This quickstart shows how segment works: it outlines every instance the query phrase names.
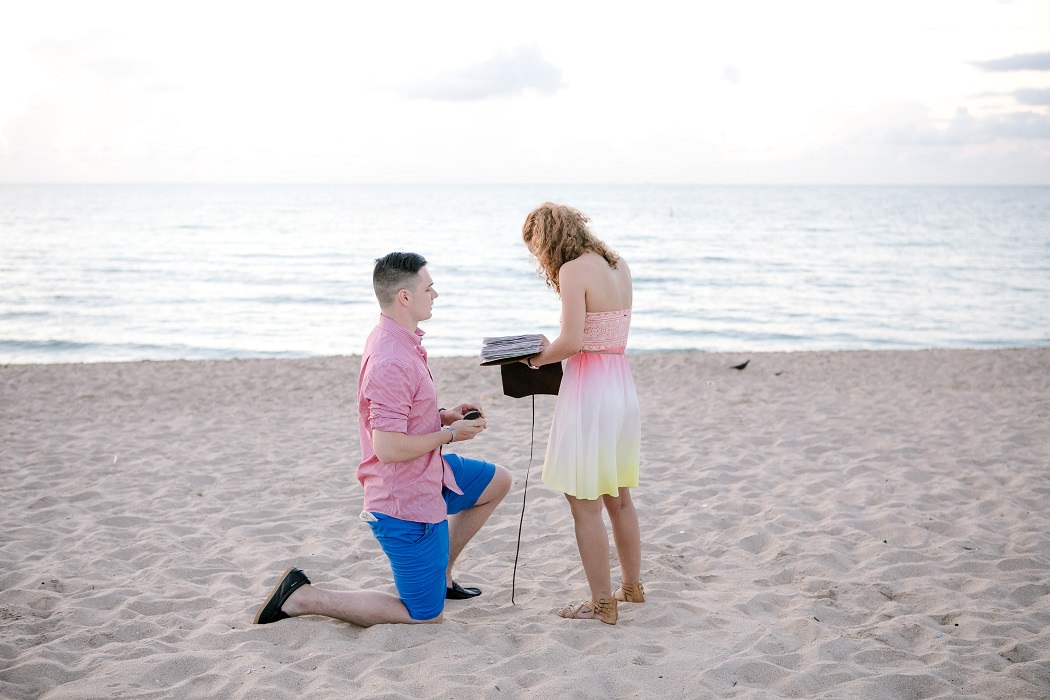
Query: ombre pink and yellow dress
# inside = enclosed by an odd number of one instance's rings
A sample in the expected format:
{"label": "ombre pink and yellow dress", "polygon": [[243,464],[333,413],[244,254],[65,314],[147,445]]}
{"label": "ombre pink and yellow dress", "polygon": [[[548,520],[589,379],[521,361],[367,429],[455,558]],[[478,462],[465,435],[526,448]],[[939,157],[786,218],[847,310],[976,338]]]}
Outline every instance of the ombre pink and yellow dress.
{"label": "ombre pink and yellow dress", "polygon": [[542,474],[543,481],[548,486],[581,499],[592,500],[604,494],[617,496],[619,487],[634,487],[638,485],[640,453],[640,413],[635,385],[624,353],[630,327],[631,309],[609,312],[587,312],[585,321],[583,351],[567,359],[557,399]]}

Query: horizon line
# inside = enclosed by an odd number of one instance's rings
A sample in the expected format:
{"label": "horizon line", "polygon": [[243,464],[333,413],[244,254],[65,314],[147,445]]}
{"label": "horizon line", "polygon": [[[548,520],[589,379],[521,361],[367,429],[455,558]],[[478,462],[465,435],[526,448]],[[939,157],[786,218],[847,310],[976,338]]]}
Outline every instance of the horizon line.
{"label": "horizon line", "polygon": [[974,187],[1050,187],[1050,182],[980,183],[935,182],[897,183],[839,183],[817,182],[787,183],[765,182],[746,183],[637,181],[593,182],[491,182],[469,181],[415,181],[409,182],[387,181],[342,182],[222,181],[141,181],[0,181],[0,186],[170,186],[187,187],[191,186],[284,187],[342,187],[395,186],[418,187],[449,186],[530,187],[537,186],[560,187],[591,187],[596,186],[621,187],[844,187],[920,188],[925,187],[959,188]]}

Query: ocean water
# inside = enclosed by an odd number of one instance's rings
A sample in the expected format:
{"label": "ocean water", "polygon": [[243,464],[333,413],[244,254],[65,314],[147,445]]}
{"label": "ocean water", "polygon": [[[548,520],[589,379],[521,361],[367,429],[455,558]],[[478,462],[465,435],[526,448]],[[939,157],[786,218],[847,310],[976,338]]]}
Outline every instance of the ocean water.
{"label": "ocean water", "polygon": [[422,325],[431,356],[478,355],[484,336],[537,332],[558,334],[559,298],[544,285],[520,239],[521,222],[532,207],[547,200],[571,204],[591,216],[592,229],[630,262],[636,283],[630,352],[679,350],[741,352],[903,348],[990,348],[1050,346],[1050,187],[745,187],[629,185],[240,186],[0,185],[0,364],[337,355],[358,354],[379,313],[370,284],[373,259],[393,250],[413,250],[427,257],[438,294],[433,318]]}

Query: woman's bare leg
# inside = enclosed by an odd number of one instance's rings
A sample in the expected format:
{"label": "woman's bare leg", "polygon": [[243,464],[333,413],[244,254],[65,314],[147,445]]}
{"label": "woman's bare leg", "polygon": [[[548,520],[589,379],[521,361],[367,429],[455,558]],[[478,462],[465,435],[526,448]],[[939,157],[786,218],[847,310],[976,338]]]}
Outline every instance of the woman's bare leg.
{"label": "woman's bare leg", "polygon": [[611,581],[609,567],[609,540],[602,514],[602,500],[584,500],[566,494],[573,516],[577,543],[585,573],[591,592],[592,600],[607,599],[611,598]]}
{"label": "woman's bare leg", "polygon": [[622,583],[631,584],[640,583],[641,552],[640,529],[636,512],[629,488],[620,488],[618,497],[603,495],[603,502],[609,516],[621,572]]}

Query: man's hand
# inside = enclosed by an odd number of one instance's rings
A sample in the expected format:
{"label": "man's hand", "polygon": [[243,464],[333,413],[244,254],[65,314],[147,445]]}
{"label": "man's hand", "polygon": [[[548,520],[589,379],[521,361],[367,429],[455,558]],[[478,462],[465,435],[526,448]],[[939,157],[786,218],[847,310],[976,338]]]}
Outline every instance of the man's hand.
{"label": "man's hand", "polygon": [[473,420],[465,420],[461,419],[452,423],[451,426],[455,432],[455,442],[459,442],[472,439],[487,428],[487,422],[483,417]]}
{"label": "man's hand", "polygon": [[446,409],[441,413],[442,421],[442,425],[451,425],[457,421],[463,420],[465,414],[473,410],[478,411],[484,418],[484,413],[480,406],[472,403],[463,403],[455,407]]}
{"label": "man's hand", "polygon": [[[442,414],[442,424],[451,426],[455,432],[455,442],[473,439],[477,434],[486,429],[487,425],[482,408],[474,403],[465,402],[451,409],[446,409]],[[473,411],[477,412],[481,417],[467,421],[464,416]]]}
{"label": "man's hand", "polygon": [[[465,402],[441,412],[441,421],[442,427],[453,427],[456,442],[473,439],[479,433],[487,428],[484,412],[479,405],[469,402]],[[471,420],[465,420],[464,416],[472,411],[476,411],[482,417]]]}

